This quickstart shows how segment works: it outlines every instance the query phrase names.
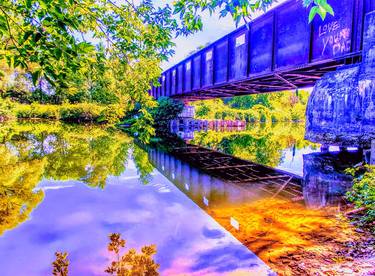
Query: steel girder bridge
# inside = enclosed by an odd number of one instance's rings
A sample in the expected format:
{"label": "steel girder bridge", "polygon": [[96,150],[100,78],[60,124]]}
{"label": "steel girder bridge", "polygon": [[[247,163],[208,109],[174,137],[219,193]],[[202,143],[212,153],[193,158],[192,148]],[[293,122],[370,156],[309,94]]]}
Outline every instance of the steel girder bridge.
{"label": "steel girder bridge", "polygon": [[367,13],[375,9],[375,0],[329,0],[335,12],[334,16],[328,15],[323,22],[319,16],[315,17],[312,23],[308,24],[308,9],[303,7],[301,1],[290,0],[264,14],[248,24],[241,27],[188,57],[163,73],[159,81],[161,86],[152,88],[150,92],[153,97],[167,96],[190,101],[201,99],[230,97],[240,95],[254,94],[310,87],[327,72],[335,70],[341,65],[361,62],[364,18]]}

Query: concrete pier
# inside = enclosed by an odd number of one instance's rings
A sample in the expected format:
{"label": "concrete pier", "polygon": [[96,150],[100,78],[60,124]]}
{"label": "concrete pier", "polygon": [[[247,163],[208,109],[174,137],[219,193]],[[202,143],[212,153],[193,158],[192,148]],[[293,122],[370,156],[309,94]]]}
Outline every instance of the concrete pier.
{"label": "concrete pier", "polygon": [[330,145],[334,145],[342,147],[355,146],[367,149],[371,147],[371,141],[375,139],[375,11],[366,15],[363,38],[363,54],[362,63],[350,66],[342,67],[336,71],[327,73],[319,80],[317,81],[309,100],[306,115],[307,118],[305,138],[311,141]]}

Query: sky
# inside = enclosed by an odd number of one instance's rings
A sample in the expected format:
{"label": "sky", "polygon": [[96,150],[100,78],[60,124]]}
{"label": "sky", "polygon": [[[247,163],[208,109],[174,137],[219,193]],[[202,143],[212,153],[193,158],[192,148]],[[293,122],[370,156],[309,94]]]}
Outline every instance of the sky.
{"label": "sky", "polygon": [[187,57],[190,52],[198,48],[199,46],[214,42],[215,41],[223,36],[236,29],[235,23],[230,16],[223,18],[219,18],[218,14],[213,14],[211,17],[208,13],[204,13],[202,17],[203,19],[203,29],[199,32],[189,36],[181,36],[172,40],[176,44],[175,48],[175,52],[174,56],[169,59],[168,62],[164,62],[161,67],[165,70]]}

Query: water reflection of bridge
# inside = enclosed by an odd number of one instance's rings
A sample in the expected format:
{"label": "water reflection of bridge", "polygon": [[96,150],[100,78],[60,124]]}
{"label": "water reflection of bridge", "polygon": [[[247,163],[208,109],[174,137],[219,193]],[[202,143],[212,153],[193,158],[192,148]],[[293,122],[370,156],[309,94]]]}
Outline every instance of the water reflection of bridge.
{"label": "water reflection of bridge", "polygon": [[345,168],[352,166],[361,160],[361,154],[348,152],[338,153],[312,153],[304,156],[304,178],[287,172],[241,159],[205,148],[193,145],[187,145],[183,147],[175,148],[169,153],[164,152],[153,148],[149,149],[149,158],[152,164],[165,176],[200,206],[211,204],[219,205],[247,203],[266,198],[277,198],[294,202],[300,202],[311,208],[319,208],[328,205],[339,206],[342,202],[341,197],[351,185],[351,177],[344,173]]}
{"label": "water reflection of bridge", "polygon": [[[200,147],[189,145],[185,147],[177,148],[168,153],[152,148],[148,150],[149,160],[162,174],[224,228],[231,233],[241,242],[271,267],[275,271],[284,273],[286,268],[284,260],[289,258],[290,254],[302,255],[301,248],[313,251],[320,247],[322,242],[333,240],[348,227],[345,222],[335,219],[337,211],[341,209],[342,196],[351,185],[351,177],[342,172],[346,166],[351,166],[361,158],[361,154],[345,152],[341,153],[312,153],[304,156],[304,179],[297,176]],[[293,270],[286,273],[292,275]],[[352,160],[349,165],[347,160]],[[306,258],[312,257],[307,254]]]}
{"label": "water reflection of bridge", "polygon": [[277,197],[297,201],[303,199],[302,186],[302,179],[295,175],[254,163],[236,158],[219,152],[196,146],[188,146],[174,149],[171,154],[154,149],[149,149],[149,157],[154,166],[166,176],[171,181],[191,197],[194,201],[204,203],[207,205],[209,201],[216,203],[222,202],[224,198],[231,203],[240,203],[246,201],[267,197]]}

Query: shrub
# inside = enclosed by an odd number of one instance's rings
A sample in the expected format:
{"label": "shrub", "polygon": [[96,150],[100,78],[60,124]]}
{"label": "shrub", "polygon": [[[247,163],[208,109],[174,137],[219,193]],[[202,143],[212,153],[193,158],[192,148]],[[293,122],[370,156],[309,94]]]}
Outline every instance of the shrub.
{"label": "shrub", "polygon": [[13,112],[7,111],[8,113],[12,114],[14,113],[17,118],[28,119],[36,118],[45,119],[62,120],[72,122],[93,122],[115,124],[124,116],[124,108],[117,104],[103,106],[90,103],[67,104],[57,105],[46,105],[34,103],[30,105],[14,103],[11,108],[3,108],[0,101],[0,118],[2,113],[2,109],[7,110],[13,110]]}
{"label": "shrub", "polygon": [[204,105],[200,106],[196,106],[196,115],[198,118],[202,117],[207,116],[210,110],[209,107],[208,107]]}
{"label": "shrub", "polygon": [[278,121],[277,117],[273,112],[271,115],[271,120],[273,123]]}
{"label": "shrub", "polygon": [[375,166],[365,166],[365,172],[358,175],[359,169],[351,169],[347,171],[355,176],[352,189],[347,194],[347,199],[355,204],[357,208],[365,207],[366,212],[362,220],[363,222],[368,223],[373,223],[375,220]]}
{"label": "shrub", "polygon": [[259,121],[259,118],[258,113],[253,111],[254,110],[250,110],[246,112],[244,118],[247,121],[245,122],[249,122],[253,123]]}
{"label": "shrub", "polygon": [[58,120],[60,117],[59,110],[59,106],[55,105],[46,105],[36,104],[32,104],[31,106],[33,117],[47,119],[54,119]]}
{"label": "shrub", "polygon": [[112,104],[107,106],[102,110],[98,119],[97,122],[101,123],[105,122],[104,123],[114,124],[118,122],[119,122],[120,119],[124,117],[125,113],[125,111],[123,107],[121,105],[117,104]]}
{"label": "shrub", "polygon": [[60,115],[62,120],[72,122],[94,122],[98,121],[104,108],[104,107],[95,104],[85,103],[80,103],[76,104],[63,104],[60,108]]}
{"label": "shrub", "polygon": [[54,105],[30,104],[32,105],[16,104],[15,107],[15,113],[17,118],[29,119],[31,118],[52,119],[58,119],[60,118],[59,111],[59,107]]}
{"label": "shrub", "polygon": [[0,121],[2,121],[6,120],[11,119],[14,117],[14,113],[13,111],[14,105],[10,100],[6,100],[0,99]]}

